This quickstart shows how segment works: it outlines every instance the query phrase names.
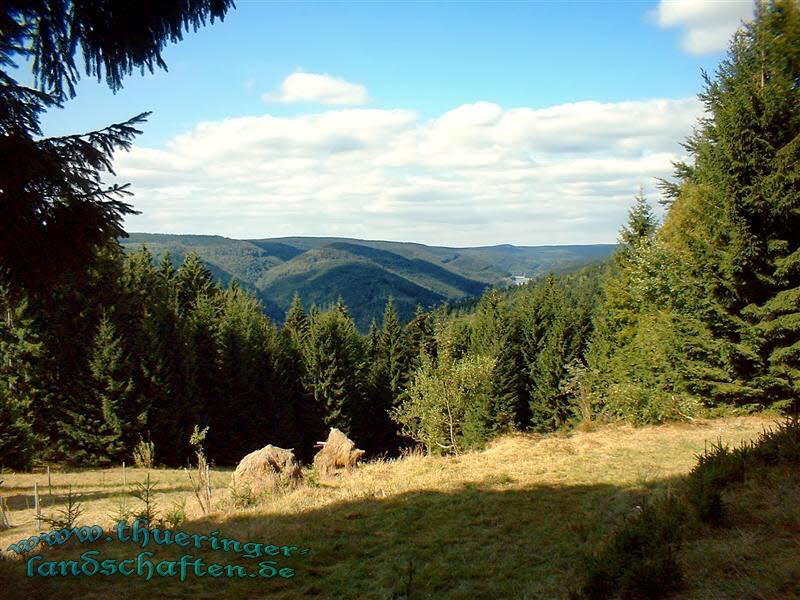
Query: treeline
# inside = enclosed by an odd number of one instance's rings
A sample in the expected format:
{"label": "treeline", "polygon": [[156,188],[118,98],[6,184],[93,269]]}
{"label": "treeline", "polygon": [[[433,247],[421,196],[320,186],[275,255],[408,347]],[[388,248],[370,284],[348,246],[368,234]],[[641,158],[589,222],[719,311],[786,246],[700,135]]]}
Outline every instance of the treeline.
{"label": "treeline", "polygon": [[195,426],[210,428],[206,440],[208,455],[219,464],[235,464],[244,454],[270,443],[295,449],[300,458],[308,458],[316,440],[323,439],[329,426],[337,427],[354,436],[369,453],[398,450],[400,439],[389,412],[402,391],[421,345],[432,345],[432,315],[422,313],[403,327],[390,301],[380,328],[374,325],[367,336],[360,335],[342,301],[322,311],[313,306],[307,315],[298,296],[287,315],[285,327],[275,327],[263,313],[257,300],[234,283],[224,290],[194,254],[176,268],[168,254],[156,266],[146,248],[126,256],[119,248],[99,253],[83,279],[52,289],[50,294],[9,307],[0,331],[0,458],[3,467],[28,468],[35,459],[89,465],[129,459],[136,444],[153,442],[158,464],[183,465],[191,452],[189,438]]}
{"label": "treeline", "polygon": [[245,454],[268,443],[293,448],[305,459],[330,426],[344,430],[372,455],[396,451],[404,442],[433,440],[431,450],[440,449],[441,423],[424,422],[429,438],[420,437],[420,427],[410,415],[436,401],[436,394],[424,388],[431,380],[457,392],[463,415],[447,425],[453,450],[478,445],[494,433],[512,428],[555,427],[564,423],[572,409],[559,385],[571,362],[583,354],[591,327],[591,308],[598,278],[587,275],[545,279],[509,305],[496,290],[486,294],[469,317],[450,314],[445,306],[429,314],[420,309],[410,322],[402,325],[390,299],[380,325],[373,322],[367,335],[360,335],[343,301],[322,311],[313,305],[307,313],[297,295],[281,328],[268,321],[256,299],[233,283],[224,290],[193,253],[177,268],[168,254],[156,265],[146,247],[127,255],[118,249],[100,253],[83,279],[53,289],[49,296],[23,302],[10,310],[0,330],[0,456],[4,467],[27,468],[35,459],[96,466],[128,459],[138,442],[153,442],[158,464],[182,465],[191,453],[189,438],[195,426],[210,428],[206,439],[208,455],[219,464],[234,464]]}
{"label": "treeline", "polygon": [[315,434],[300,423],[303,408],[296,350],[289,339],[269,324],[256,301],[234,285],[223,291],[195,256],[190,256],[176,271],[168,256],[156,267],[146,249],[127,256],[118,250],[100,253],[83,280],[55,288],[48,297],[24,303],[10,311],[0,339],[2,411],[0,418],[0,455],[4,466],[26,466],[34,457],[80,464],[101,464],[129,457],[137,441],[153,441],[159,463],[182,464],[189,454],[189,437],[194,425],[211,425],[208,442],[219,462],[235,461],[258,438],[300,448]]}

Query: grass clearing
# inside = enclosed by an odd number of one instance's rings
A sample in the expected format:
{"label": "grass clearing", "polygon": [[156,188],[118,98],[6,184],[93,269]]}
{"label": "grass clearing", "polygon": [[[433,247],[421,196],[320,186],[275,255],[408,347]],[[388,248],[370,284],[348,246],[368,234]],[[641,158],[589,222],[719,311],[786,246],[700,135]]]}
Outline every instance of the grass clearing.
{"label": "grass clearing", "polygon": [[[1,565],[16,594],[64,592],[68,585],[71,597],[106,598],[122,593],[127,598],[262,598],[332,597],[353,598],[566,598],[574,586],[580,553],[593,547],[649,496],[661,492],[691,470],[706,443],[722,440],[731,444],[754,439],[773,419],[759,415],[636,428],[608,424],[593,431],[547,436],[516,434],[496,440],[484,451],[453,457],[429,457],[415,453],[397,460],[373,461],[345,474],[271,498],[256,507],[233,511],[226,488],[231,472],[212,471],[216,499],[225,499],[216,513],[202,516],[183,470],[152,470],[151,477],[158,482],[156,501],[162,510],[185,496],[190,519],[176,529],[207,534],[217,529],[224,538],[310,548],[310,554],[281,559],[279,564],[297,569],[292,579],[220,578],[209,586],[209,578],[154,577],[152,581],[120,577],[26,578],[24,564],[18,557]],[[773,513],[752,512],[753,531],[727,530],[688,548],[684,559],[693,561],[686,571],[700,582],[716,577],[714,554],[726,556],[724,565],[746,564],[748,547],[757,552],[763,542],[759,536],[777,520],[788,530],[798,524],[778,508]],[[120,469],[53,474],[54,496],[63,499],[70,484],[87,510],[79,522],[111,526],[115,502],[124,491]],[[44,498],[47,491],[46,474],[6,474],[2,490],[10,505],[12,529],[2,532],[1,547],[33,534],[32,485],[36,481]],[[259,561],[205,549],[192,551],[207,561],[255,566]],[[142,550],[133,544],[97,544],[96,548],[106,557],[132,558]],[[47,560],[75,557],[88,546],[44,550]],[[184,552],[172,546],[155,549],[156,559],[174,560]],[[708,597],[710,583],[689,588],[686,597]],[[144,470],[128,469],[128,484],[144,479]],[[785,483],[788,503],[798,495],[796,484]],[[767,488],[746,482],[751,497]],[[733,553],[734,542],[743,548],[744,555]],[[775,553],[786,549],[776,540]]]}

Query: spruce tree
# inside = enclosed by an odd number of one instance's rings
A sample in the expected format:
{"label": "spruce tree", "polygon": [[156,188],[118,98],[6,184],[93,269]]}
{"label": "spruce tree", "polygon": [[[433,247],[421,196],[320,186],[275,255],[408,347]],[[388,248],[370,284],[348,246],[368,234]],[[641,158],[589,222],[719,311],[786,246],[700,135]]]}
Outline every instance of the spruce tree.
{"label": "spruce tree", "polygon": [[567,375],[567,365],[578,355],[574,325],[570,317],[571,307],[564,291],[555,283],[554,278],[549,277],[541,288],[536,313],[539,324],[544,330],[536,345],[536,354],[529,366],[532,393],[530,405],[533,425],[537,430],[553,430],[564,424],[570,413],[569,401],[561,386]]}
{"label": "spruce tree", "polygon": [[505,330],[502,334],[499,353],[494,368],[492,378],[492,393],[500,412],[509,415],[509,425],[521,429],[527,428],[531,423],[530,396],[532,386],[524,346],[524,338],[520,321],[516,317],[512,317],[507,320]]}
{"label": "spruce tree", "polygon": [[102,407],[96,398],[89,396],[77,406],[65,409],[69,419],[62,424],[62,433],[67,450],[67,462],[74,465],[107,465],[123,451],[118,430],[113,425],[107,421]]}
{"label": "spruce tree", "polygon": [[369,328],[365,340],[365,355],[370,364],[374,364],[379,360],[380,352],[380,331],[374,318],[371,319]]}
{"label": "spruce tree", "polygon": [[176,273],[175,267],[173,263],[171,252],[167,251],[162,255],[159,265],[159,271],[166,280],[171,281],[174,277]]}
{"label": "spruce tree", "polygon": [[302,343],[307,339],[309,327],[309,320],[303,308],[301,298],[299,292],[295,292],[290,307],[287,311],[284,326],[298,341]]}
{"label": "spruce tree", "polygon": [[302,353],[286,329],[280,329],[272,336],[270,348],[271,378],[261,383],[271,398],[273,411],[270,416],[277,446],[295,448],[295,453],[302,462],[310,461],[316,452],[314,445],[317,441],[324,438],[327,432],[323,423],[323,415],[319,406],[313,401],[313,395],[306,392],[303,383],[305,375]]}
{"label": "spruce tree", "polygon": [[34,432],[32,425],[34,411],[46,408],[42,405],[47,395],[46,391],[42,386],[43,382],[37,367],[44,349],[33,328],[32,320],[25,316],[26,304],[21,304],[15,310],[13,324],[0,324],[0,466],[16,470],[27,470],[34,460],[37,442],[43,441]]}
{"label": "spruce tree", "polygon": [[179,305],[182,311],[188,311],[200,296],[208,296],[217,293],[218,289],[209,270],[204,266],[196,253],[190,252],[177,271],[175,278],[178,294]]}
{"label": "spruce tree", "polygon": [[621,246],[620,251],[616,254],[617,260],[622,257],[626,256],[627,251],[633,249],[645,240],[652,238],[657,229],[657,221],[641,186],[634,199],[634,204],[629,210],[627,224],[622,227],[618,241]]}
{"label": "spruce tree", "polygon": [[379,343],[380,354],[380,360],[384,362],[388,380],[389,390],[394,405],[398,399],[405,385],[408,372],[408,357],[405,336],[396,312],[393,300],[390,296],[385,307]]}
{"label": "spruce tree", "polygon": [[415,316],[405,327],[406,340],[408,345],[409,367],[409,372],[412,372],[420,366],[419,361],[419,356],[423,350],[429,356],[435,358],[436,354],[436,339],[434,333],[433,320],[433,316],[423,310],[421,306],[417,306],[415,312]]}
{"label": "spruce tree", "polygon": [[257,300],[241,288],[233,287],[223,292],[223,304],[218,323],[218,374],[216,400],[210,408],[209,452],[222,464],[235,464],[244,455],[267,444],[270,430],[273,426],[269,396],[263,388],[261,376],[269,377],[269,351],[271,327],[261,311]]}
{"label": "spruce tree", "polygon": [[93,379],[92,388],[101,407],[105,423],[120,437],[120,441],[133,439],[133,435],[123,435],[123,429],[128,433],[129,423],[120,419],[120,414],[124,418],[132,413],[131,406],[135,401],[135,388],[121,344],[113,324],[109,319],[103,318],[99,325],[94,341],[90,362],[90,369]]}
{"label": "spruce tree", "polygon": [[363,349],[361,340],[351,319],[344,316],[341,310],[335,308],[320,314],[312,321],[306,359],[306,381],[323,413],[326,426],[339,428],[346,433],[350,433],[354,420],[358,418],[357,412],[363,405],[364,400],[363,375]]}
{"label": "spruce tree", "polygon": [[709,114],[687,144],[694,163],[678,167],[679,183],[673,189],[674,199],[666,220],[664,237],[670,248],[687,259],[695,285],[710,300],[701,317],[721,355],[727,383],[713,389],[714,399],[741,402],[788,400],[796,396],[800,335],[795,325],[800,314],[800,271],[797,267],[800,244],[800,193],[798,186],[800,119],[800,92],[797,83],[800,72],[800,8],[796,0],[779,0],[757,4],[755,19],[736,34],[729,51],[714,77],[707,76],[704,92],[700,96]]}
{"label": "spruce tree", "polygon": [[480,354],[494,357],[499,353],[502,333],[505,328],[506,314],[499,294],[496,289],[492,288],[484,293],[479,302],[473,317],[470,351],[475,354]]}

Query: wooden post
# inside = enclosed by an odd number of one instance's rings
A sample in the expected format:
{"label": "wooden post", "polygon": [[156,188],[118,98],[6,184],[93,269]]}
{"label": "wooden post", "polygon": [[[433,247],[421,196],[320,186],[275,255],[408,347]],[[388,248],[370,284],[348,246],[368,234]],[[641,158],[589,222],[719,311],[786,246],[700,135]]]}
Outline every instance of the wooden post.
{"label": "wooden post", "polygon": [[48,466],[47,464],[47,468],[48,488],[48,496],[52,496],[51,474],[51,473],[49,464]]}
{"label": "wooden post", "polygon": [[34,492],[35,514],[35,527],[36,531],[39,531],[41,527],[40,512],[40,507],[38,490],[38,486],[36,482],[34,484]]}
{"label": "wooden post", "polygon": [[[0,496],[0,530],[6,529],[10,528],[10,524],[8,518],[8,511],[5,499],[3,496]],[[0,479],[0,484],[1,486],[4,480]]]}
{"label": "wooden post", "polygon": [[123,485],[126,486],[127,485],[126,478],[126,470],[125,461],[122,462],[123,481]]}
{"label": "wooden post", "polygon": [[4,497],[0,497],[0,530],[7,529],[11,527],[10,523],[8,519],[8,511],[6,502]]}
{"label": "wooden post", "polygon": [[210,513],[211,507],[211,493],[212,495],[210,476],[210,469],[208,463],[206,463],[206,475],[207,493],[207,497],[208,509]]}

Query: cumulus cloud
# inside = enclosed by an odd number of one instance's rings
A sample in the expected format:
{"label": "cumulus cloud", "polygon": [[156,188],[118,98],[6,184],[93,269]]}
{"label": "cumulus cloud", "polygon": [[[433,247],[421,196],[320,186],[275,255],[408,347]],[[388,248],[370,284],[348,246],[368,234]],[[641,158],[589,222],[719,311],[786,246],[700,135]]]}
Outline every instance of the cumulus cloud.
{"label": "cumulus cloud", "polygon": [[693,54],[703,54],[725,50],[733,33],[737,30],[743,20],[748,20],[753,17],[753,0],[661,0],[654,14],[658,24],[662,27],[679,27],[683,29],[682,48],[687,52]]}
{"label": "cumulus cloud", "polygon": [[412,111],[352,108],[292,116],[259,115],[204,122],[174,138],[162,149],[136,147],[116,159],[119,180],[131,182],[136,195],[133,203],[144,214],[127,219],[127,230],[182,233],[211,233],[243,238],[291,235],[330,235],[414,241],[443,245],[590,243],[613,242],[639,185],[653,193],[655,177],[670,177],[673,161],[682,158],[681,142],[703,110],[694,98],[612,103],[580,102],[537,109],[525,107],[507,109],[489,102],[462,105],[428,120]]}
{"label": "cumulus cloud", "polygon": [[369,98],[366,88],[362,85],[348,82],[340,78],[336,78],[326,74],[320,74],[297,72],[286,77],[282,82],[278,90],[263,94],[262,99],[266,102],[292,103],[299,102],[310,102],[333,105],[361,105],[369,102]]}

